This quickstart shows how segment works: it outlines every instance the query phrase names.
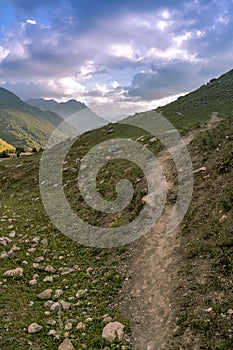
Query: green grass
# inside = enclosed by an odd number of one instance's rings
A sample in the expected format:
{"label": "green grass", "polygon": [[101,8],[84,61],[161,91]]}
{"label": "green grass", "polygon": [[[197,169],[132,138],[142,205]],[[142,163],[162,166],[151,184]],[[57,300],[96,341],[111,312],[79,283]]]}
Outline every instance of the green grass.
{"label": "green grass", "polygon": [[180,272],[181,283],[174,300],[174,306],[177,310],[178,319],[177,323],[178,327],[174,335],[172,349],[179,344],[190,350],[198,343],[202,350],[231,350],[233,343],[233,337],[232,333],[233,319],[229,310],[233,309],[232,283],[233,271],[233,244],[232,239],[233,215],[233,189],[232,185],[233,171],[232,143],[233,139],[233,129],[232,118],[227,118],[214,129],[201,132],[190,148],[195,170],[206,165],[206,172],[200,172],[195,175],[193,201],[182,225],[180,250],[182,268]]}

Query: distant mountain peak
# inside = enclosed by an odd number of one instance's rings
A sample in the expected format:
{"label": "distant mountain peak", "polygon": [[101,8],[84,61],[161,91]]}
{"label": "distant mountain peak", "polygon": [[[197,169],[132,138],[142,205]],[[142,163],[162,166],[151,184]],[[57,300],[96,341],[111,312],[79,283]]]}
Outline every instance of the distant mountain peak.
{"label": "distant mountain peak", "polygon": [[41,98],[38,98],[34,99],[30,99],[26,102],[33,106],[41,109],[44,111],[51,111],[58,114],[59,115],[63,118],[65,119],[71,115],[80,111],[85,108],[87,108],[87,106],[83,103],[74,99],[71,99],[65,102],[58,102],[53,99],[46,100],[46,99]]}

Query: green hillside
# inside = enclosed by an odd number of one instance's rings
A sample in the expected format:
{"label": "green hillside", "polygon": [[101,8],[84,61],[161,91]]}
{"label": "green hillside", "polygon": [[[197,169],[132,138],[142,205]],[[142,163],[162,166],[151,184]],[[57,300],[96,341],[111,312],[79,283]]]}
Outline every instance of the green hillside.
{"label": "green hillside", "polygon": [[[0,88],[0,137],[15,147],[24,147],[28,149],[33,148],[38,148],[43,147],[53,131],[63,120],[61,117],[51,112],[42,112],[39,108],[33,107],[24,102],[17,96],[5,89]],[[64,126],[64,131],[71,130],[68,124]]]}
{"label": "green hillside", "polygon": [[165,106],[157,108],[156,111],[160,112],[172,122],[175,127],[180,128],[188,128],[210,120],[212,112],[218,112],[218,117],[221,118],[233,114],[233,70],[230,71],[222,75],[218,78],[211,79],[208,83],[202,86],[198,89],[188,94]]}
{"label": "green hillside", "polygon": [[14,147],[6,142],[0,138],[0,153],[4,151],[15,151],[15,147]]}

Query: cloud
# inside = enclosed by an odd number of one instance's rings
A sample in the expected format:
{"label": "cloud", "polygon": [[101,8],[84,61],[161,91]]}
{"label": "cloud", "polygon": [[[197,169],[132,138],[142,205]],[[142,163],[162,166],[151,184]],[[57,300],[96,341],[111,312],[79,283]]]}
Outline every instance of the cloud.
{"label": "cloud", "polygon": [[144,103],[149,105],[150,101],[192,90],[210,78],[232,68],[233,42],[233,2],[229,0],[218,2],[214,0],[158,1],[147,0],[143,1],[101,0],[97,2],[88,0],[71,1],[65,0],[43,0],[39,1],[21,0],[8,0],[14,8],[15,22],[0,39],[0,83],[18,93],[24,98],[41,96],[61,99],[67,97],[81,98],[92,103],[114,102],[119,103]]}

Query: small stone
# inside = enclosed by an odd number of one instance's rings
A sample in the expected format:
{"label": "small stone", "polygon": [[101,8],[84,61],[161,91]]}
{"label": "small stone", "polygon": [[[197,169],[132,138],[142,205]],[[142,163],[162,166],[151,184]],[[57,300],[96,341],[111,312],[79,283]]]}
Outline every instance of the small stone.
{"label": "small stone", "polygon": [[110,315],[106,314],[104,315],[103,316],[103,321],[106,323],[110,323],[112,321],[112,317]]}
{"label": "small stone", "polygon": [[36,264],[37,263],[39,263],[45,260],[46,259],[42,256],[41,256],[35,259]]}
{"label": "small stone", "polygon": [[61,300],[61,303],[63,310],[68,310],[70,308],[71,304],[68,302],[63,301],[65,300]]}
{"label": "small stone", "polygon": [[55,293],[54,298],[58,298],[63,294],[63,290],[59,289],[55,291]]}
{"label": "small stone", "polygon": [[44,266],[39,264],[40,263],[33,263],[32,267],[35,269],[40,270],[41,271],[45,269],[45,267]]}
{"label": "small stone", "polygon": [[228,216],[224,214],[224,216],[223,214],[219,220],[220,223],[224,223],[222,222],[226,221],[227,217]]}
{"label": "small stone", "polygon": [[35,279],[39,278],[39,275],[38,274],[34,274],[33,277],[33,279]]}
{"label": "small stone", "polygon": [[41,244],[45,245],[49,243],[48,242],[47,239],[43,239],[41,242]]}
{"label": "small stone", "polygon": [[30,253],[34,253],[36,250],[36,248],[29,248],[28,251]]}
{"label": "small stone", "polygon": [[16,269],[5,271],[7,272],[4,272],[3,276],[11,277],[18,276],[22,276],[23,274],[23,269],[21,268],[16,268]]}
{"label": "small stone", "polygon": [[58,350],[75,350],[75,349],[72,343],[69,338],[67,338],[63,341],[64,342],[60,344],[58,348]]}
{"label": "small stone", "polygon": [[46,311],[44,312],[45,316],[48,316],[52,313],[50,311]]}
{"label": "small stone", "polygon": [[54,303],[54,301],[53,300],[49,300],[44,303],[44,307],[49,307],[50,308]]}
{"label": "small stone", "polygon": [[9,257],[8,253],[4,252],[3,252],[0,257],[3,259],[5,259]]}
{"label": "small stone", "polygon": [[58,302],[56,302],[52,304],[50,308],[52,311],[59,309],[60,306]]}
{"label": "small stone", "polygon": [[76,327],[77,330],[85,330],[86,326],[83,322],[79,322]]}
{"label": "small stone", "polygon": [[89,317],[84,321],[87,322],[92,322],[94,320],[90,317]]}
{"label": "small stone", "polygon": [[116,322],[111,322],[106,325],[103,330],[102,334],[102,338],[110,342],[111,343],[113,343],[116,338],[118,338],[119,342],[120,340],[121,342],[124,335],[124,330],[123,332],[124,326],[124,325],[119,322],[115,321]]}
{"label": "small stone", "polygon": [[11,252],[14,252],[22,250],[21,249],[15,245],[13,245],[12,249],[11,247]]}
{"label": "small stone", "polygon": [[13,229],[15,227],[12,225],[10,225],[6,228],[9,229]]}
{"label": "small stone", "polygon": [[45,323],[48,325],[52,326],[56,325],[56,321],[54,320],[49,320]]}
{"label": "small stone", "polygon": [[7,235],[11,238],[15,238],[16,234],[16,232],[14,231],[11,232]]}
{"label": "small stone", "polygon": [[7,246],[7,241],[2,237],[0,237],[0,244],[3,246]]}
{"label": "small stone", "polygon": [[50,266],[46,266],[44,270],[47,272],[51,273],[55,273],[56,271],[56,270],[53,266],[49,265]]}
{"label": "small stone", "polygon": [[36,323],[32,323],[28,328],[28,333],[32,333],[32,334],[40,332],[42,330],[42,326],[40,326],[40,325]]}
{"label": "small stone", "polygon": [[33,279],[29,281],[29,285],[31,285],[32,286],[37,284],[37,280],[35,279]]}
{"label": "small stone", "polygon": [[227,313],[231,316],[232,314],[233,316],[233,310],[232,309],[228,309]]}
{"label": "small stone", "polygon": [[54,280],[55,279],[51,276],[46,276],[43,280],[43,282],[53,282]]}
{"label": "small stone", "polygon": [[50,299],[52,294],[52,289],[47,289],[45,290],[38,295],[38,298],[41,299]]}
{"label": "small stone", "polygon": [[72,325],[73,327],[72,323],[67,323],[65,326],[65,330],[69,330],[68,331],[72,329]]}
{"label": "small stone", "polygon": [[49,331],[48,334],[48,335],[52,335],[53,336],[57,334],[56,330],[53,329]]}
{"label": "small stone", "polygon": [[64,275],[69,274],[75,271],[71,268],[63,268],[61,271],[61,275]]}
{"label": "small stone", "polygon": [[32,241],[34,244],[38,244],[39,240],[40,242],[40,237],[36,237],[32,239]]}
{"label": "small stone", "polygon": [[78,298],[82,295],[86,293],[86,290],[81,289],[79,290],[78,290],[76,294],[76,298]]}

